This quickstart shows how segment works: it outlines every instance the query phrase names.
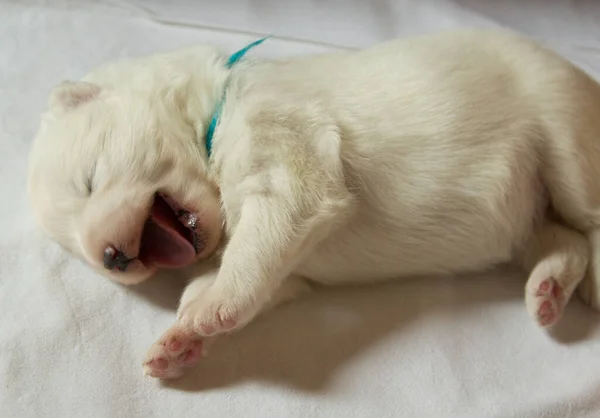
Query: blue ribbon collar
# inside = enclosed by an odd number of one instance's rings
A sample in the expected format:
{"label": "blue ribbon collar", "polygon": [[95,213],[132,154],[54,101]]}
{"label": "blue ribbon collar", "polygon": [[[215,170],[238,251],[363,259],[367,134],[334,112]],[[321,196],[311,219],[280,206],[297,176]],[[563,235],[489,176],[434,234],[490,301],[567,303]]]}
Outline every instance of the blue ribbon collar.
{"label": "blue ribbon collar", "polygon": [[[214,133],[219,121],[225,97],[225,93],[229,80],[227,80],[225,84],[224,90],[221,98],[217,104],[208,127],[205,139],[205,144],[208,156],[210,158],[212,151],[212,146]],[[265,41],[269,37],[264,37],[249,44],[231,55],[226,62],[226,68],[230,69],[238,62],[240,61],[249,50]]]}

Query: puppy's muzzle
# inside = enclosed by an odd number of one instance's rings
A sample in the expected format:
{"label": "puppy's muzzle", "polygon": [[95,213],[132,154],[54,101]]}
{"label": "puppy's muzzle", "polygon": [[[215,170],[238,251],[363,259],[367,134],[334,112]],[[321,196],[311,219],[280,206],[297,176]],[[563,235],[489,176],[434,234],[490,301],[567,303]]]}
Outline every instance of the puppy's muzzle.
{"label": "puppy's muzzle", "polygon": [[126,271],[129,265],[134,259],[129,258],[121,251],[110,245],[104,251],[103,264],[106,269],[111,270]]}

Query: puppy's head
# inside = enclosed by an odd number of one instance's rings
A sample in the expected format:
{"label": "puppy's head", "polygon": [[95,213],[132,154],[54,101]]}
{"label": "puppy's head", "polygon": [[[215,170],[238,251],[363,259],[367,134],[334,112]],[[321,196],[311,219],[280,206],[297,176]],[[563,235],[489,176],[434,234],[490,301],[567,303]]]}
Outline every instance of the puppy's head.
{"label": "puppy's head", "polygon": [[42,116],[41,128],[35,140],[30,161],[29,192],[34,214],[45,231],[63,246],[85,259],[89,264],[123,284],[134,284],[148,278],[158,269],[183,267],[211,254],[220,240],[222,227],[217,187],[208,179],[206,159],[196,144],[193,124],[185,121],[175,99],[164,97],[159,93],[113,88],[103,88],[98,85],[82,81],[61,83],[52,93],[48,112]]}

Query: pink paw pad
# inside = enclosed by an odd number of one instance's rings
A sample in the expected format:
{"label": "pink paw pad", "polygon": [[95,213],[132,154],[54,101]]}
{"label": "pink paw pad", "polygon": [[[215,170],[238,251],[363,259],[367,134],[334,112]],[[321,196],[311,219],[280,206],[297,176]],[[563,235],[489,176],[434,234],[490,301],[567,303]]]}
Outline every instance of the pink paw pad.
{"label": "pink paw pad", "polygon": [[538,299],[538,306],[536,312],[537,321],[541,326],[546,327],[554,324],[560,318],[563,291],[554,278],[551,277],[541,282],[535,294]]}
{"label": "pink paw pad", "polygon": [[236,321],[235,319],[226,319],[221,321],[221,324],[224,330],[229,330],[235,327],[237,322]]}
{"label": "pink paw pad", "polygon": [[147,363],[149,367],[153,368],[154,369],[163,370],[167,368],[168,366],[168,361],[163,358],[159,357],[151,360]]}
{"label": "pink paw pad", "polygon": [[227,330],[229,330],[235,327],[237,323],[235,317],[230,316],[226,316],[219,314],[217,314],[217,318],[220,324],[222,329]]}
{"label": "pink paw pad", "polygon": [[201,323],[200,328],[204,334],[208,335],[212,335],[216,331],[216,327],[213,326],[208,324],[202,324]]}
{"label": "pink paw pad", "polygon": [[201,358],[202,354],[202,345],[200,344],[196,344],[191,348],[183,353],[179,358],[182,360],[185,365],[191,365],[195,363]]}
{"label": "pink paw pad", "polygon": [[194,335],[187,333],[173,331],[171,336],[168,335],[164,337],[151,347],[146,360],[143,365],[145,374],[154,377],[164,379],[170,379],[180,377],[183,373],[183,368],[188,367],[196,363],[202,356],[202,347],[203,341]]}
{"label": "pink paw pad", "polygon": [[199,325],[199,331],[203,334],[209,336],[214,334],[218,332],[228,331],[236,327],[237,323],[236,316],[224,315],[216,313],[214,322],[204,322]]}
{"label": "pink paw pad", "polygon": [[181,341],[177,340],[178,339],[173,339],[168,345],[168,347],[169,351],[176,352],[180,350],[181,350],[182,345]]}

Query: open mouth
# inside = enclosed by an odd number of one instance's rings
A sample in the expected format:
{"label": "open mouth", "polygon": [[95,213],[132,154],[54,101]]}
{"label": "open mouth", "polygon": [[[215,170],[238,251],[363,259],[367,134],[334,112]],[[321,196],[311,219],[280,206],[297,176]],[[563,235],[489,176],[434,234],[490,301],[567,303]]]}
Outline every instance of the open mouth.
{"label": "open mouth", "polygon": [[189,265],[196,260],[198,254],[203,250],[205,243],[200,223],[196,214],[181,207],[172,199],[165,195],[157,193],[152,204],[149,217],[143,229],[138,258],[144,265],[151,266],[175,268]]}

